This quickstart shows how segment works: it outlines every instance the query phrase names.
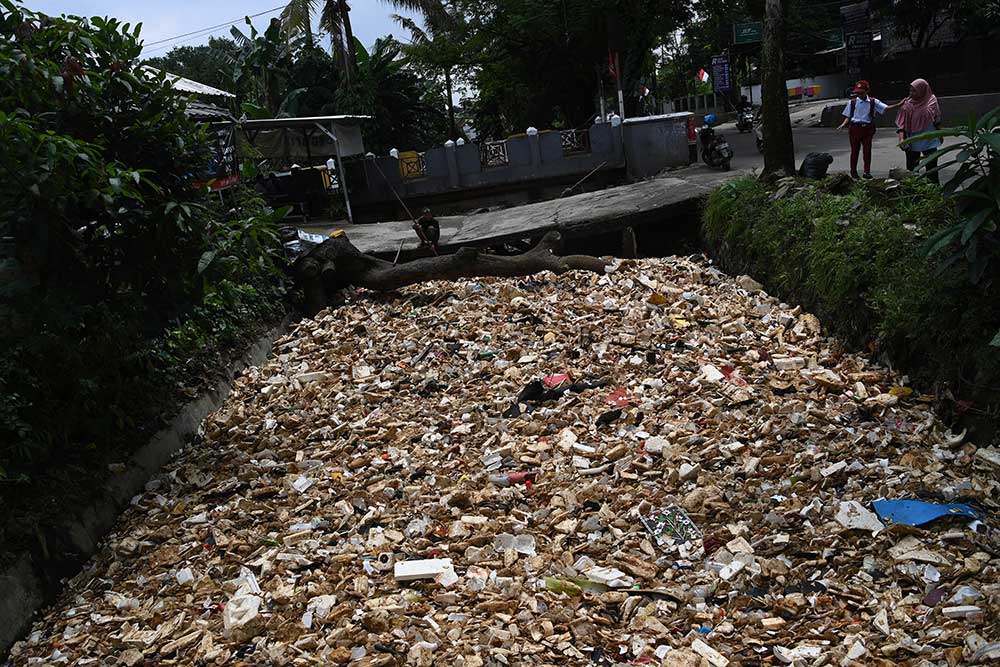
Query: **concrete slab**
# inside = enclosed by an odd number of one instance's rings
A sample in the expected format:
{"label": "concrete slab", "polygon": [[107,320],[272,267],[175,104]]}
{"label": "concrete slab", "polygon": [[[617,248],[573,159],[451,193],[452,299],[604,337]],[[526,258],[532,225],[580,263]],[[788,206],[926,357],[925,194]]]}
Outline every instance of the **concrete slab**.
{"label": "concrete slab", "polygon": [[[559,230],[566,238],[583,237],[619,230],[626,227],[663,221],[671,212],[707,194],[716,187],[739,175],[738,171],[720,172],[699,165],[671,172],[665,176],[633,184],[513,208],[470,215],[438,218],[441,228],[440,246],[444,252],[468,245],[487,246],[539,236],[551,230]],[[315,233],[328,233],[336,229],[344,229],[353,244],[361,251],[382,256],[394,257],[402,242],[403,255],[409,255],[419,250],[419,242],[409,221],[355,225],[337,224],[304,228]]]}

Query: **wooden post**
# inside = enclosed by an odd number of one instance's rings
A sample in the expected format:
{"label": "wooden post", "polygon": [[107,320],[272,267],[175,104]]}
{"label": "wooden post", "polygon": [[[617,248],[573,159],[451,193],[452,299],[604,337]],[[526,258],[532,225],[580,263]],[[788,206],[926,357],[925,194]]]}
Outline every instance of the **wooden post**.
{"label": "wooden post", "polygon": [[638,258],[638,253],[637,240],[634,228],[629,226],[622,229],[622,252],[621,257],[624,259],[634,259]]}

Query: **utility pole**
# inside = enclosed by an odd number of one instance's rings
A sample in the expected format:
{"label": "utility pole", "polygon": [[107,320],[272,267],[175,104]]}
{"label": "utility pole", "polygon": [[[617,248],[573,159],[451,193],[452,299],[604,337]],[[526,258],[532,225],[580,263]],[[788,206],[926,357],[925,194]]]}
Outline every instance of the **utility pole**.
{"label": "utility pole", "polygon": [[619,115],[624,122],[626,116],[622,84],[622,75],[619,52],[616,50],[614,53],[617,87],[619,107]]}
{"label": "utility pole", "polygon": [[600,114],[601,122],[603,122],[607,119],[603,72],[600,66],[597,69],[599,85],[599,94]]}
{"label": "utility pole", "polygon": [[446,66],[444,70],[446,86],[447,104],[447,108],[449,117],[450,129],[450,139],[455,140],[459,138],[456,122],[453,95],[453,86],[450,66]]}
{"label": "utility pole", "polygon": [[764,144],[764,175],[775,173],[792,176],[795,172],[795,158],[792,132],[789,114],[783,51],[785,35],[784,14],[781,0],[766,0],[763,51],[762,104]]}

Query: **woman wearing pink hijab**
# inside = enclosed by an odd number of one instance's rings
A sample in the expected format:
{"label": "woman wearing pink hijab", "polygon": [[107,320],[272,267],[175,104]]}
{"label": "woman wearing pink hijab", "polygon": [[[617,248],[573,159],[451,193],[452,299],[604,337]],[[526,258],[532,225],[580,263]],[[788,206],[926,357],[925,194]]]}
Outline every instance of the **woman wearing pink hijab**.
{"label": "woman wearing pink hijab", "polygon": [[[941,119],[941,113],[937,99],[926,80],[917,78],[911,83],[909,96],[905,101],[896,118],[897,131],[901,142],[906,139],[925,133],[934,131]],[[927,157],[941,146],[942,140],[938,138],[918,139],[903,147],[906,154],[906,168],[912,172],[923,157]],[[928,175],[932,182],[939,183],[939,172]],[[927,168],[933,169],[937,163],[930,163]]]}

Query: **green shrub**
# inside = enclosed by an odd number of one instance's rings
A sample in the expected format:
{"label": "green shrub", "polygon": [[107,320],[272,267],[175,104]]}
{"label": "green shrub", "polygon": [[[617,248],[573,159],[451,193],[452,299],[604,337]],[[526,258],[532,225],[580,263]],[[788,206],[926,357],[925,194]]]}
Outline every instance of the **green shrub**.
{"label": "green shrub", "polygon": [[[211,378],[212,369],[285,311],[284,263],[277,228],[283,213],[270,212],[252,191],[240,188],[226,193],[225,201],[195,187],[209,158],[207,134],[185,115],[186,99],[161,75],[152,75],[139,67],[139,30],[112,19],[54,18],[26,10],[19,2],[0,0],[0,200],[0,347],[0,481],[25,480],[42,487],[55,466],[99,466],[110,457],[127,455],[191,389]],[[23,500],[13,483],[0,484],[5,508]]]}
{"label": "green shrub", "polygon": [[928,241],[927,248],[931,255],[946,249],[955,251],[942,263],[943,268],[961,262],[967,265],[969,277],[972,282],[978,282],[987,271],[991,263],[1000,253],[1000,239],[997,234],[1000,217],[1000,129],[996,126],[1000,119],[1000,107],[977,118],[971,113],[967,124],[922,134],[906,139],[903,143],[908,144],[921,139],[950,137],[957,139],[924,158],[916,167],[931,174],[950,167],[958,167],[944,185],[943,191],[955,200],[959,213],[959,222],[941,230]]}
{"label": "green shrub", "polygon": [[778,199],[775,192],[789,183],[768,186],[752,178],[742,178],[718,189],[710,196],[704,212],[703,235],[710,251],[724,268],[733,273],[748,273],[765,284],[770,292],[786,301],[800,303],[817,314],[829,328],[860,348],[874,343],[915,375],[954,382],[995,383],[1000,371],[1000,351],[988,345],[1000,319],[1000,296],[991,289],[998,275],[990,273],[978,284],[969,283],[965,271],[952,267],[942,271],[937,261],[928,261],[925,251],[927,239],[957,223],[955,208],[938,187],[918,177],[893,185],[888,182],[857,183],[846,195],[828,192],[829,183],[798,182]]}

